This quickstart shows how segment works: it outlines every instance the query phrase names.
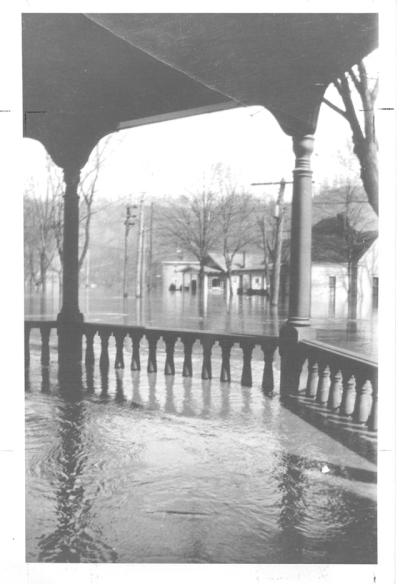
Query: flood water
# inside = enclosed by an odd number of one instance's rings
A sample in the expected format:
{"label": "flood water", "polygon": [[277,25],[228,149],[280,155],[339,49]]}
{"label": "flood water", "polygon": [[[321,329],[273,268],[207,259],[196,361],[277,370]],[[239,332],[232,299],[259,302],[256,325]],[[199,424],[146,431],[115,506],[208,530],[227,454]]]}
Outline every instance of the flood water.
{"label": "flood water", "polygon": [[[166,290],[154,290],[142,299],[130,298],[123,300],[121,296],[108,290],[96,289],[81,289],[80,308],[84,315],[86,321],[92,321],[163,327],[176,327],[188,329],[256,333],[268,335],[278,335],[280,327],[287,319],[287,303],[274,310],[270,306],[266,298],[258,296],[242,296],[234,295],[228,305],[222,293],[210,292],[201,306],[197,296],[187,292],[170,292]],[[377,315],[375,311],[356,320],[349,320],[343,316],[345,311],[343,306],[337,306],[335,311],[325,302],[314,303],[312,309],[313,326],[316,330],[317,339],[342,348],[350,350],[370,359],[377,360],[378,347],[377,332]],[[48,318],[55,318],[60,309],[57,295],[53,289],[45,299],[39,295],[25,296],[25,313],[27,318],[40,316]]]}
{"label": "flood water", "polygon": [[[276,396],[265,396],[260,388],[263,366],[262,354],[255,351],[252,363],[254,387],[245,389],[238,382],[222,383],[216,378],[201,381],[201,347],[194,344],[193,379],[123,369],[101,374],[98,367],[99,341],[95,344],[96,366],[73,380],[58,378],[55,331],[50,336],[51,358],[49,368],[40,366],[39,334],[31,332],[31,363],[26,378],[26,555],[27,562],[236,563],[376,563],[376,465],[285,408]],[[82,296],[81,305],[87,321],[95,321],[275,334],[286,317],[284,310],[272,315],[262,297],[236,298],[228,312],[221,295],[209,295],[207,306],[199,309],[196,297],[174,293],[154,295],[150,303],[109,297],[97,290]],[[26,300],[26,316],[55,317],[59,305],[36,297]],[[370,345],[373,325],[358,322],[352,338]],[[240,348],[233,348],[231,358],[232,380],[240,380],[242,361]],[[339,320],[329,328],[327,319],[322,319],[321,334],[344,334],[346,326]],[[183,351],[178,342],[175,354],[176,371],[182,371]],[[274,361],[275,385],[279,383],[278,364]],[[218,371],[220,364],[213,355],[212,371]],[[113,363],[115,347],[111,341],[109,362]],[[164,363],[165,353],[160,347],[159,360]],[[143,347],[142,362],[148,357]]]}
{"label": "flood water", "polygon": [[[102,376],[97,368],[82,374],[82,385],[75,379],[77,391],[71,395],[71,382],[57,379],[56,354],[52,352],[50,368],[41,369],[39,351],[32,350],[26,395],[26,555],[29,562],[305,563],[376,563],[376,466],[309,424],[280,404],[278,397],[266,397],[258,387],[244,388],[238,383],[221,383],[216,379],[200,380],[200,349],[194,354],[194,378],[118,370]],[[241,362],[232,356],[232,379],[240,379]],[[262,362],[255,360],[254,367],[255,379],[261,376]],[[177,371],[182,368],[183,354],[178,350],[176,356]]]}

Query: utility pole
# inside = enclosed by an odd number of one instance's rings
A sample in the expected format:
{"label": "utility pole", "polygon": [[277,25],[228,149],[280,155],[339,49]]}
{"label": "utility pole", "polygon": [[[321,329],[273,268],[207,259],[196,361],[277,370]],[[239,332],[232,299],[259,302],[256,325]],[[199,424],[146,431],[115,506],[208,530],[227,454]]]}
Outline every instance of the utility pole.
{"label": "utility pole", "polygon": [[284,213],[284,209],[283,204],[285,188],[286,184],[283,178],[280,183],[279,192],[275,208],[275,212],[274,216],[276,220],[275,247],[274,245],[274,259],[272,281],[272,287],[271,306],[277,306],[279,302],[280,280],[281,264],[283,235]]}
{"label": "utility pole", "polygon": [[127,276],[128,254],[128,237],[131,226],[132,228],[135,224],[135,220],[136,216],[133,212],[137,209],[137,205],[129,205],[129,203],[126,207],[126,218],[124,222],[125,227],[124,244],[124,254],[123,277],[123,298],[128,298],[127,281]]}
{"label": "utility pole", "polygon": [[283,235],[284,215],[284,195],[286,184],[292,184],[294,181],[286,181],[282,178],[280,182],[274,182],[252,183],[252,186],[279,185],[279,192],[275,208],[274,219],[275,217],[276,223],[274,249],[274,257],[272,277],[271,306],[277,306],[279,302],[280,279]]}
{"label": "utility pole", "polygon": [[143,257],[144,231],[143,208],[143,194],[142,196],[139,205],[138,230],[137,260],[136,288],[136,297],[139,298],[142,296],[143,286]]}

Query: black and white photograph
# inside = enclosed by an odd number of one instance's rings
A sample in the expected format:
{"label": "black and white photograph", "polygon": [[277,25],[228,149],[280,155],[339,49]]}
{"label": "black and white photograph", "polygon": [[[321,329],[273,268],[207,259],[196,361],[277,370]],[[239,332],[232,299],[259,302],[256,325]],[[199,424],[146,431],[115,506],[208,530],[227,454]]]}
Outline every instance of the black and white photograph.
{"label": "black and white photograph", "polygon": [[[98,582],[149,581],[143,570],[159,569],[154,578],[176,583],[214,578],[196,564],[220,569],[218,581],[262,582],[395,582],[395,465],[394,461],[395,357],[395,127],[393,21],[379,2],[354,3],[355,11],[340,2],[321,12],[312,1],[297,9],[225,5],[223,10],[164,7],[155,10],[98,3],[54,10],[46,3],[27,2],[13,17],[14,81],[5,92],[0,116],[17,119],[18,166],[8,170],[17,182],[12,218],[2,207],[4,223],[19,225],[16,253],[7,237],[3,283],[19,305],[2,304],[8,316],[3,355],[21,347],[6,381],[17,401],[15,427],[2,439],[2,454],[19,451],[18,479],[5,475],[8,496],[20,498],[19,512],[4,540],[10,550],[7,582]],[[175,578],[162,570],[190,570]],[[18,430],[21,442],[11,443]]]}

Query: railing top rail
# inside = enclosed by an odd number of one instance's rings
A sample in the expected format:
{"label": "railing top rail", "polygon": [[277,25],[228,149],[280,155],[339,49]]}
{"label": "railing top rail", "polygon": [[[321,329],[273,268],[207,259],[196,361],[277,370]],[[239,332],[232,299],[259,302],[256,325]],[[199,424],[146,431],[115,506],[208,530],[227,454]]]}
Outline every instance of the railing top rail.
{"label": "railing top rail", "polygon": [[104,328],[123,331],[124,330],[128,332],[133,331],[139,331],[144,334],[149,333],[159,334],[161,336],[167,334],[179,336],[184,335],[190,336],[191,335],[198,338],[210,337],[217,338],[233,338],[239,341],[254,341],[256,344],[274,340],[278,341],[278,335],[265,335],[259,334],[219,331],[221,330],[210,330],[208,329],[200,330],[180,328],[158,327],[135,325],[128,325],[98,322],[85,322],[82,327],[93,328]]}
{"label": "railing top rail", "polygon": [[356,362],[358,364],[373,368],[378,368],[378,362],[368,359],[352,351],[334,346],[327,343],[321,341],[309,340],[302,340],[301,345],[320,351],[327,353],[332,354],[336,357],[350,361]]}
{"label": "railing top rail", "polygon": [[57,327],[57,323],[58,324],[56,320],[49,320],[33,319],[35,320],[30,319],[26,319],[24,320],[24,324],[25,326],[29,326],[32,328],[36,328],[42,326],[47,326],[53,328]]}

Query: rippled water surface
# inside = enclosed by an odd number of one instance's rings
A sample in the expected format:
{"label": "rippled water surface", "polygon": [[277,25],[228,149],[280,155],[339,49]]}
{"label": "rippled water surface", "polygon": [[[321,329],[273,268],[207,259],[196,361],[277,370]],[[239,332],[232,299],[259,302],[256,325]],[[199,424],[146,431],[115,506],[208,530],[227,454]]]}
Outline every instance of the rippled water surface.
{"label": "rippled water surface", "polygon": [[[259,388],[245,389],[238,384],[201,381],[195,370],[193,379],[128,371],[111,371],[108,377],[83,372],[83,391],[70,398],[63,397],[64,384],[59,388],[54,364],[41,375],[38,356],[33,355],[26,394],[27,536],[27,560],[47,562],[115,562],[372,563],[376,563],[376,467],[281,406],[277,397],[265,397]],[[233,370],[240,364],[233,359]]]}

